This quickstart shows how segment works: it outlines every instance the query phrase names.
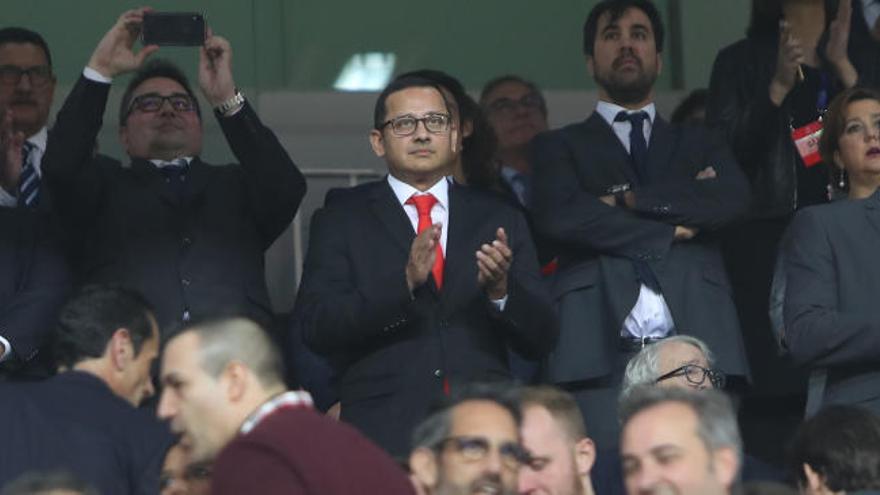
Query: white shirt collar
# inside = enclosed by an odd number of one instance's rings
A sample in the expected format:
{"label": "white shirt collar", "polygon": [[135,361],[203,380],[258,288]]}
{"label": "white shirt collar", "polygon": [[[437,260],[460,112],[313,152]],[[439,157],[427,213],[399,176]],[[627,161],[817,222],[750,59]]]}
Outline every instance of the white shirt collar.
{"label": "white shirt collar", "polygon": [[652,125],[656,115],[656,110],[655,105],[653,102],[637,110],[630,110],[616,104],[600,100],[597,104],[596,110],[610,126],[613,126],[615,118],[620,111],[625,111],[629,113],[632,113],[636,111],[645,111],[648,115],[648,120]]}
{"label": "white shirt collar", "polygon": [[447,178],[443,177],[439,180],[430,188],[426,191],[422,192],[410,185],[401,181],[388,173],[387,180],[400,204],[403,206],[409,198],[415,194],[425,194],[430,193],[437,199],[439,205],[448,211],[449,183]]}
{"label": "white shirt collar", "polygon": [[312,398],[308,392],[300,390],[288,391],[275,396],[264,403],[245,420],[240,429],[240,434],[247,434],[261,422],[267,416],[281,408],[294,407],[305,407],[309,408],[313,407],[313,402]]}
{"label": "white shirt collar", "polygon": [[185,160],[187,165],[191,164],[191,161],[195,158],[191,156],[182,156],[177,158],[174,160],[167,161],[165,160],[154,159],[148,160],[152,163],[157,167],[161,168],[168,165],[176,165],[175,161],[181,159]]}
{"label": "white shirt collar", "polygon": [[46,149],[48,132],[46,126],[44,126],[36,133],[28,138],[27,137],[27,141],[37,147],[41,152],[45,152]]}

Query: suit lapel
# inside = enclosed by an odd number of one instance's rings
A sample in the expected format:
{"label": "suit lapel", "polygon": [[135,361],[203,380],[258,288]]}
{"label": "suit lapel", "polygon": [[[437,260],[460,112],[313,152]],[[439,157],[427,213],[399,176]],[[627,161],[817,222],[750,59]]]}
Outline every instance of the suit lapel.
{"label": "suit lapel", "polygon": [[654,183],[660,178],[669,176],[666,169],[671,162],[672,155],[674,148],[674,137],[673,128],[661,118],[657,115],[652,126],[650,142],[648,148],[648,163],[647,167],[649,183]]}
{"label": "suit lapel", "polygon": [[589,160],[584,160],[583,163],[610,164],[622,172],[630,184],[638,184],[638,178],[633,167],[629,154],[612,128],[598,112],[594,112],[584,123],[583,131],[582,149],[589,153]]}
{"label": "suit lapel", "polygon": [[387,180],[382,180],[371,192],[368,208],[377,222],[402,250],[408,256],[411,249],[411,245],[415,237],[415,233],[410,222]]}
{"label": "suit lapel", "polygon": [[201,161],[197,156],[191,162],[188,168],[186,179],[187,183],[184,190],[184,194],[187,202],[192,202],[202,195],[212,176],[209,171],[210,166]]}
{"label": "suit lapel", "polygon": [[864,202],[866,216],[869,223],[880,233],[880,190],[878,190]]}

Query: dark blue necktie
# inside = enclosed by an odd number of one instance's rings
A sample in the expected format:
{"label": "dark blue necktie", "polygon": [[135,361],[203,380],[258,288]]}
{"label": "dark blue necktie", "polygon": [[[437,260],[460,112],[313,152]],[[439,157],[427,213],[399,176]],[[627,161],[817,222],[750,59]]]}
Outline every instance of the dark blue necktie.
{"label": "dark blue necktie", "polygon": [[[615,122],[629,121],[631,125],[630,138],[630,158],[640,184],[646,184],[648,176],[647,164],[648,158],[647,144],[644,135],[644,121],[648,118],[648,114],[643,111],[629,113],[621,110],[615,117]],[[660,284],[648,263],[641,260],[634,260],[633,263],[637,276],[641,283],[657,293],[661,293]]]}
{"label": "dark blue necktie", "polygon": [[185,159],[177,159],[159,166],[159,169],[162,173],[171,191],[178,197],[183,197],[187,171],[187,163]]}
{"label": "dark blue necktie", "polygon": [[621,110],[615,117],[615,122],[629,121],[631,125],[630,136],[630,158],[637,176],[640,184],[646,184],[648,177],[648,170],[647,166],[648,156],[648,150],[647,143],[644,136],[644,123],[648,116],[647,112],[641,111],[630,113]]}
{"label": "dark blue necktie", "polygon": [[17,194],[17,203],[19,207],[33,207],[37,205],[39,198],[39,193],[40,179],[35,168],[33,152],[36,147],[32,143],[25,141],[22,151],[22,166]]}

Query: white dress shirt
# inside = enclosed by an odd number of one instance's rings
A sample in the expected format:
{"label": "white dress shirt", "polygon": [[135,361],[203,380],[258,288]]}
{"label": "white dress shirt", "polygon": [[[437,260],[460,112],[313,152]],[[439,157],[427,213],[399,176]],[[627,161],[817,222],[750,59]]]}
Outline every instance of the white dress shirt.
{"label": "white dress shirt", "polygon": [[[35,168],[38,177],[42,178],[41,161],[46,149],[48,132],[45,126],[39,131],[25,140],[33,145],[31,152],[31,162]],[[0,186],[0,206],[7,207],[17,207],[17,191],[7,191]]]}
{"label": "white dress shirt", "polygon": [[878,18],[880,18],[880,3],[875,0],[861,0],[863,7],[863,14],[868,30],[872,31],[877,22]]}
{"label": "white dress shirt", "polygon": [[[640,287],[639,296],[634,306],[624,321],[620,336],[638,338],[658,338],[667,336],[675,328],[672,316],[663,296],[643,284]],[[633,125],[628,121],[615,122],[615,118],[620,111],[634,112],[614,104],[599,100],[596,110],[612,128],[625,149],[629,152],[630,148],[630,133]],[[650,143],[651,132],[656,112],[655,105],[652,103],[636,111],[645,111],[649,116],[644,122],[644,132],[646,143]]]}
{"label": "white dress shirt", "polygon": [[[446,177],[442,178],[426,191],[422,192],[410,185],[403,182],[388,173],[387,180],[400,204],[403,208],[412,225],[414,232],[418,232],[418,212],[415,205],[405,203],[414,195],[432,194],[437,200],[431,211],[432,222],[441,224],[440,246],[445,259],[448,233],[449,205],[449,190],[450,178]],[[491,301],[499,311],[503,311],[506,305],[507,296],[501,299]]]}

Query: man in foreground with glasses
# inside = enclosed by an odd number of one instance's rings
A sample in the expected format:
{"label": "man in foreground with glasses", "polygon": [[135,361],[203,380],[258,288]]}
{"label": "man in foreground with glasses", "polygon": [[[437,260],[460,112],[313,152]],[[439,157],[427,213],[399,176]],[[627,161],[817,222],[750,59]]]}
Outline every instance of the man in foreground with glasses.
{"label": "man in foreground with glasses", "polygon": [[162,355],[161,373],[162,391],[157,410],[158,417],[169,420],[173,431],[181,435],[180,444],[188,454],[190,463],[202,463],[212,460],[210,493],[217,495],[412,495],[413,486],[403,471],[387,454],[348,425],[335,421],[314,410],[308,392],[287,390],[283,380],[283,368],[280,353],[265,330],[252,321],[241,318],[221,318],[198,322],[184,328],[168,341]]}
{"label": "man in foreground with glasses", "polygon": [[409,451],[408,433],[433,402],[468,382],[509,379],[505,345],[510,343],[525,355],[539,357],[553,345],[556,333],[555,317],[540,281],[535,251],[524,218],[514,206],[495,196],[470,188],[454,185],[448,180],[460,131],[451,121],[448,103],[436,82],[416,76],[395,79],[378,97],[370,140],[374,152],[388,163],[388,178],[339,192],[311,219],[310,242],[298,304],[303,305],[305,343],[337,365],[341,416],[394,455],[405,456]]}
{"label": "man in foreground with glasses", "polygon": [[517,475],[521,465],[529,461],[529,456],[520,444],[519,435],[520,414],[513,390],[503,385],[472,384],[459,389],[432,409],[426,417],[418,424],[413,433],[413,448],[409,458],[409,465],[415,482],[429,495],[470,495],[474,494],[515,495],[517,487]]}
{"label": "man in foreground with glasses", "polygon": [[499,167],[500,176],[518,201],[525,207],[530,206],[531,190],[531,166],[528,155],[528,145],[536,135],[548,129],[547,108],[543,95],[534,83],[514,75],[507,75],[490,80],[482,89],[480,103],[498,139],[496,161]]}
{"label": "man in foreground with glasses", "polygon": [[[270,305],[264,275],[264,251],[292,221],[306,188],[304,178],[271,131],[263,125],[243,95],[236,88],[232,73],[232,51],[227,40],[210,34],[199,49],[198,81],[204,96],[211,106],[238,164],[216,167],[201,160],[203,132],[201,107],[181,70],[162,60],[144,65],[144,60],[159,49],[156,45],[134,50],[146,8],[125,12],[97,45],[88,64],[57,117],[44,160],[45,181],[52,192],[53,204],[72,231],[73,256],[82,281],[118,281],[141,291],[153,304],[161,327],[218,310],[236,310],[263,321],[270,316]],[[130,167],[104,156],[95,156],[94,148],[113,79],[131,71],[135,72],[123,95],[119,110],[119,139],[130,159]]]}

